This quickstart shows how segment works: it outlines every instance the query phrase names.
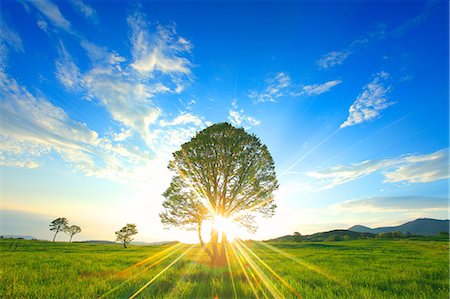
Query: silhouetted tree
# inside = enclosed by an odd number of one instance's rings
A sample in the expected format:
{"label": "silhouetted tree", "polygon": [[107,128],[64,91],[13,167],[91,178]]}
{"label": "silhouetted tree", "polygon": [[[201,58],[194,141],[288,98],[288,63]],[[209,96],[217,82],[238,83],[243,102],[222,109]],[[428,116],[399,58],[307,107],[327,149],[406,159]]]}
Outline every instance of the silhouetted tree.
{"label": "silhouetted tree", "polygon": [[213,220],[219,217],[229,219],[251,231],[256,231],[255,214],[260,213],[267,217],[273,216],[276,206],[273,200],[273,193],[278,187],[273,159],[268,150],[255,135],[246,133],[243,128],[236,128],[227,123],[219,123],[211,126],[199,132],[188,142],[182,145],[180,150],[173,153],[173,158],[170,162],[168,168],[175,173],[169,187],[163,194],[165,198],[163,205],[165,211],[160,214],[162,223],[168,226],[175,226],[190,230],[197,230],[200,243],[210,258],[213,265],[218,265],[226,262],[226,234],[222,233],[222,242],[219,249],[219,232],[214,227],[211,231],[211,245],[210,250],[204,243],[201,234],[202,223],[206,220]]}
{"label": "silhouetted tree", "polygon": [[73,225],[69,227],[66,227],[65,232],[70,236],[70,240],[68,241],[70,242],[72,241],[72,237],[76,234],[81,232],[81,228],[80,227],[76,225]]}
{"label": "silhouetted tree", "polygon": [[118,231],[115,232],[116,236],[116,240],[119,241],[123,242],[123,245],[126,249],[127,247],[126,245],[132,241],[133,240],[132,236],[136,235],[138,232],[135,224],[126,224],[126,226],[125,226]]}
{"label": "silhouetted tree", "polygon": [[302,241],[301,240],[301,234],[298,232],[294,232],[293,236],[293,240],[296,242]]}
{"label": "silhouetted tree", "polygon": [[51,231],[55,231],[55,234],[52,241],[54,242],[58,233],[65,230],[68,224],[68,220],[65,218],[58,218],[54,220],[53,220],[50,225],[50,229]]}

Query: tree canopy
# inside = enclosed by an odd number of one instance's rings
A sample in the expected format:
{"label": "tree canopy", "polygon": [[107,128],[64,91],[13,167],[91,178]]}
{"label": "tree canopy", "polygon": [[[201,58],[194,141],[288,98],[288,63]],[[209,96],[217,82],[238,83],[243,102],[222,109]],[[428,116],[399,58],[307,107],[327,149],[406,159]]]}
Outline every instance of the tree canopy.
{"label": "tree canopy", "polygon": [[127,248],[127,244],[131,242],[133,240],[132,236],[136,235],[138,232],[135,224],[126,224],[125,226],[118,231],[115,232],[116,236],[116,240],[122,242],[124,247]]}
{"label": "tree canopy", "polygon": [[55,231],[55,232],[53,239],[53,243],[55,240],[57,235],[60,231],[64,231],[67,228],[68,224],[68,220],[65,218],[57,218],[50,223],[50,231]]}
{"label": "tree canopy", "polygon": [[70,242],[71,242],[74,235],[79,233],[81,232],[81,228],[80,227],[76,225],[74,225],[66,227],[65,231],[70,237],[69,243]]}
{"label": "tree canopy", "polygon": [[[267,217],[273,216],[276,206],[273,200],[273,193],[278,187],[274,162],[266,146],[261,143],[260,139],[253,134],[249,134],[242,128],[236,128],[228,123],[219,123],[211,126],[199,132],[188,142],[182,145],[180,150],[173,153],[173,157],[168,166],[174,173],[170,186],[162,195],[166,198],[163,203],[164,211],[160,215],[162,223],[169,226],[178,226],[189,230],[198,228],[200,242],[213,260],[215,255],[205,247],[200,233],[202,224],[205,220],[213,220],[218,216],[232,220],[250,231],[256,230],[255,215],[259,213]],[[217,233],[213,230],[211,234],[212,251],[215,251]]]}

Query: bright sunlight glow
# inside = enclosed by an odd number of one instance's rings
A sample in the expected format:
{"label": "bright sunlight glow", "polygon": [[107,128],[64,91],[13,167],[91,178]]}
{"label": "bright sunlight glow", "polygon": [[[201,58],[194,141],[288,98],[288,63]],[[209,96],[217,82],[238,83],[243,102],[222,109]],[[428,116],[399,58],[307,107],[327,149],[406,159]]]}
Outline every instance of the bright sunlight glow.
{"label": "bright sunlight glow", "polygon": [[222,233],[225,233],[227,237],[228,241],[233,241],[236,236],[237,229],[238,229],[237,225],[231,218],[227,218],[220,215],[216,215],[213,219],[213,225],[219,233],[219,237],[221,238]]}

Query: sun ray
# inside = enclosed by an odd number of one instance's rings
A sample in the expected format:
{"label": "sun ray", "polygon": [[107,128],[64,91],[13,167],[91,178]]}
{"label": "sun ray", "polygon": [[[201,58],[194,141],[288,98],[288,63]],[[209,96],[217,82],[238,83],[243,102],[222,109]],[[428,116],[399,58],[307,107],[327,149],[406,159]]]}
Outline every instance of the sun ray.
{"label": "sun ray", "polygon": [[335,152],[334,154],[316,164],[314,169],[319,169],[322,165],[326,165],[329,161],[331,161],[337,157],[338,156],[346,152],[371,139],[375,136],[392,127],[401,122],[408,117],[410,115],[406,115],[390,123],[371,134],[367,136],[352,144],[346,148],[340,151]]}
{"label": "sun ray", "polygon": [[267,289],[274,298],[283,298],[284,296],[276,288],[270,280],[266,275],[260,268],[253,259],[249,256],[247,252],[247,248],[246,248],[241,245],[243,243],[238,240],[235,244],[240,252],[241,252],[243,257],[247,262],[253,269],[255,274],[256,274]]}
{"label": "sun ray", "polygon": [[338,279],[329,273],[315,265],[313,265],[287,253],[276,247],[266,243],[257,241],[258,243],[259,244],[273,251],[278,253],[287,258],[301,265],[309,270],[310,270],[319,274],[341,285],[346,286],[349,284],[347,282],[338,280]]}
{"label": "sun ray", "polygon": [[325,138],[320,142],[313,147],[306,153],[294,162],[282,172],[279,176],[280,177],[286,174],[287,173],[299,163],[302,161],[312,153],[319,147],[326,142],[340,131],[342,129],[337,129],[334,131]]}
{"label": "sun ray", "polygon": [[260,258],[250,249],[242,242],[239,240],[236,241],[242,246],[262,264],[267,269],[279,280],[298,298],[302,298],[302,296],[285,280],[279,275]]}
{"label": "sun ray", "polygon": [[[127,278],[127,279],[118,285],[117,285],[101,296],[98,298],[104,298],[119,289],[134,278],[146,271],[154,267],[168,258],[174,254],[184,246],[186,245],[183,245],[182,247],[178,246],[175,249],[173,245],[168,249],[172,249],[172,251],[167,253],[167,254],[158,260],[152,263],[151,265],[147,266],[141,270]],[[139,262],[132,266],[120,272],[119,273],[120,276],[124,275],[128,275],[128,273],[132,269],[136,267],[136,264],[141,264],[141,266],[144,261],[148,261],[151,257],[153,259],[155,255],[140,262]],[[167,252],[166,248],[163,252]],[[160,253],[158,253],[157,256],[160,256]]]}
{"label": "sun ray", "polygon": [[236,250],[236,248],[232,245],[231,247],[235,257],[243,272],[255,296],[255,298],[259,298],[259,296],[250,278],[247,273],[243,264],[239,256],[239,254]]}
{"label": "sun ray", "polygon": [[229,271],[230,278],[232,283],[234,298],[237,299],[237,292],[235,284],[234,277],[230,261],[230,256],[228,250],[228,246],[229,248],[230,244],[228,241],[225,247],[225,251],[227,262],[227,264]]}
{"label": "sun ray", "polygon": [[128,298],[130,299],[133,299],[149,286],[155,281],[164,273],[169,269],[177,262],[188,252],[192,249],[194,245],[192,245],[187,249],[179,256],[167,266],[156,275],[143,286],[137,291],[132,295]]}
{"label": "sun ray", "polygon": [[147,263],[148,263],[153,260],[168,253],[172,252],[178,248],[179,247],[183,245],[182,243],[177,243],[145,259],[140,261],[129,267],[123,270],[118,273],[120,275],[124,275],[128,272],[135,268]]}
{"label": "sun ray", "polygon": [[[188,267],[185,269],[184,270],[183,277],[179,278],[182,279],[185,281],[185,275],[191,272],[191,270],[195,267],[195,263],[190,263]],[[194,252],[196,252],[193,258],[192,257],[189,259],[198,260],[199,258],[203,253],[203,251],[201,250],[197,250]],[[166,296],[169,298],[171,298],[175,297],[177,290],[178,289],[176,285],[171,291],[169,295]],[[201,249],[200,247],[199,249]]]}

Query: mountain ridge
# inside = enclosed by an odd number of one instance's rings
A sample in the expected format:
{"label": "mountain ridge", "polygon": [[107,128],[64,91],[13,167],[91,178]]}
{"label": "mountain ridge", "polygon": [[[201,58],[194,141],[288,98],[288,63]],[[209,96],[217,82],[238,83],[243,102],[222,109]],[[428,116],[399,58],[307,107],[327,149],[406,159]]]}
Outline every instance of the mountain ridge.
{"label": "mountain ridge", "polygon": [[437,235],[441,232],[449,232],[449,220],[443,220],[428,218],[420,218],[413,220],[397,226],[391,226],[371,228],[366,226],[360,225],[355,225],[349,228],[348,227],[348,231],[363,233],[369,233],[376,234],[388,232],[399,231],[404,234],[407,234],[429,236]]}

